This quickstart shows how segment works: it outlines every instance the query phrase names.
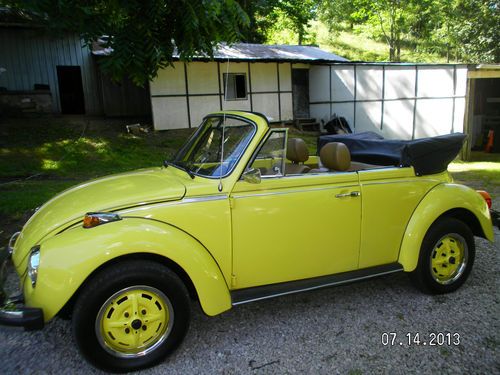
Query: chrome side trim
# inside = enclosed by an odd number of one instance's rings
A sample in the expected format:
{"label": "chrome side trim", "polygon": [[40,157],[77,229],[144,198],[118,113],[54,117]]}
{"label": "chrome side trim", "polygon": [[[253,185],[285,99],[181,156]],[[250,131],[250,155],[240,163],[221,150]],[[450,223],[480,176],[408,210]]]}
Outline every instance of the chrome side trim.
{"label": "chrome side trim", "polygon": [[207,196],[191,197],[182,199],[179,203],[188,203],[199,202],[212,201],[223,200],[228,198],[228,194],[225,194],[221,195],[215,195]]}
{"label": "chrome side trim", "polygon": [[361,186],[366,185],[383,185],[387,184],[404,183],[413,183],[417,181],[419,182],[423,181],[430,182],[434,180],[430,179],[425,179],[419,178],[416,175],[415,179],[409,180],[400,180],[399,181],[397,177],[394,177],[394,181],[375,182],[371,182],[365,183],[363,181],[359,181]]}
{"label": "chrome side trim", "polygon": [[403,271],[403,267],[399,263],[394,263],[365,269],[347,272],[315,278],[262,286],[237,290],[231,292],[232,304],[234,306],[251,302],[293,294],[332,286],[344,284],[389,274]]}
{"label": "chrome side trim", "polygon": [[[329,190],[340,189],[359,187],[358,183],[353,185],[337,186],[332,186],[320,188],[300,189],[296,190],[292,190],[273,192],[260,193],[244,195],[237,195],[242,193],[238,193],[232,197],[236,199],[241,198],[247,198],[259,196],[265,196],[278,195],[298,193]],[[276,189],[280,189],[282,188],[278,188]]]}
{"label": "chrome side trim", "polygon": [[144,205],[128,208],[124,210],[114,210],[122,215],[127,214],[131,212],[135,212],[149,209],[153,207],[156,208],[161,207],[165,207],[193,203],[202,202],[224,200],[228,199],[228,194],[221,194],[223,195],[200,196],[196,196],[173,201],[146,204]]}

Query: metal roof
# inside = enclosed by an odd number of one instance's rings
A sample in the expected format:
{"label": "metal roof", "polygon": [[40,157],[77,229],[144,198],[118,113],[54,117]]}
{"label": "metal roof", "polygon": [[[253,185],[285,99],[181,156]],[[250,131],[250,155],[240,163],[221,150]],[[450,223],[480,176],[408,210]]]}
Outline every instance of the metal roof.
{"label": "metal roof", "polygon": [[256,60],[273,61],[305,61],[309,62],[314,61],[345,62],[350,61],[342,57],[313,46],[293,45],[269,45],[241,43],[237,43],[232,45],[221,44],[214,53],[214,59],[219,60],[247,60],[252,61]]}
{"label": "metal roof", "polygon": [[[317,62],[348,62],[349,60],[337,55],[313,46],[293,45],[269,45],[241,43],[236,43],[231,45],[224,44],[220,44],[214,51],[213,59],[217,61],[264,61]],[[112,48],[103,48],[104,40],[100,40],[93,44],[92,53],[97,56],[105,56],[112,53]],[[210,60],[211,58],[207,55],[194,56],[192,60]],[[175,51],[173,57],[177,59],[180,57]]]}

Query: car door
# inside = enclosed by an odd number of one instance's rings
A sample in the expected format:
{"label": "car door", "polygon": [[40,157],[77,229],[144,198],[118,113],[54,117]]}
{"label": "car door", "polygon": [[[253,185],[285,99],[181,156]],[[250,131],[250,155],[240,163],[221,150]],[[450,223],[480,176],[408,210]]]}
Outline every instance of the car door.
{"label": "car door", "polygon": [[[338,173],[324,173],[287,176],[283,174],[276,151],[270,153],[272,161],[269,166],[269,158],[259,156],[266,147],[265,143],[248,168],[251,171],[256,164],[265,172],[259,183],[251,182],[241,179],[235,185],[230,197],[231,201],[233,264],[233,289],[238,289],[310,278],[353,270],[357,268],[360,238],[361,204],[358,176],[356,172]],[[270,142],[279,131],[273,131],[265,142]],[[285,152],[283,144],[281,159],[283,166]],[[286,144],[286,132],[284,134],[282,143]]]}

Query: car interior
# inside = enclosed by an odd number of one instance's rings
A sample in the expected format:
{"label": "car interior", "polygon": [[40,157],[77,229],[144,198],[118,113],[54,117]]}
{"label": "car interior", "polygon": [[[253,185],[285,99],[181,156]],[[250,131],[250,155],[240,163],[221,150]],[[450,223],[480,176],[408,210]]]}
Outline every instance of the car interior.
{"label": "car interior", "polygon": [[383,166],[357,162],[351,160],[351,155],[349,149],[345,144],[338,142],[331,142],[323,146],[319,153],[319,161],[317,156],[310,157],[307,146],[304,140],[300,138],[288,138],[286,157],[288,161],[285,166],[286,175],[293,175],[309,173],[342,172],[347,172],[380,168],[386,168]]}

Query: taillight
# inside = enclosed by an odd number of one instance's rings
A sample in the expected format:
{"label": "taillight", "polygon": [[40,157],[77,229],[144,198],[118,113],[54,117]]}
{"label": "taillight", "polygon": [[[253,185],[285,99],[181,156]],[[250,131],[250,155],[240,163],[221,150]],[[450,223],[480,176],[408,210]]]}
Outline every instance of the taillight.
{"label": "taillight", "polygon": [[492,203],[492,199],[489,193],[485,191],[481,190],[477,190],[478,193],[483,197],[486,202],[489,209],[491,209]]}

